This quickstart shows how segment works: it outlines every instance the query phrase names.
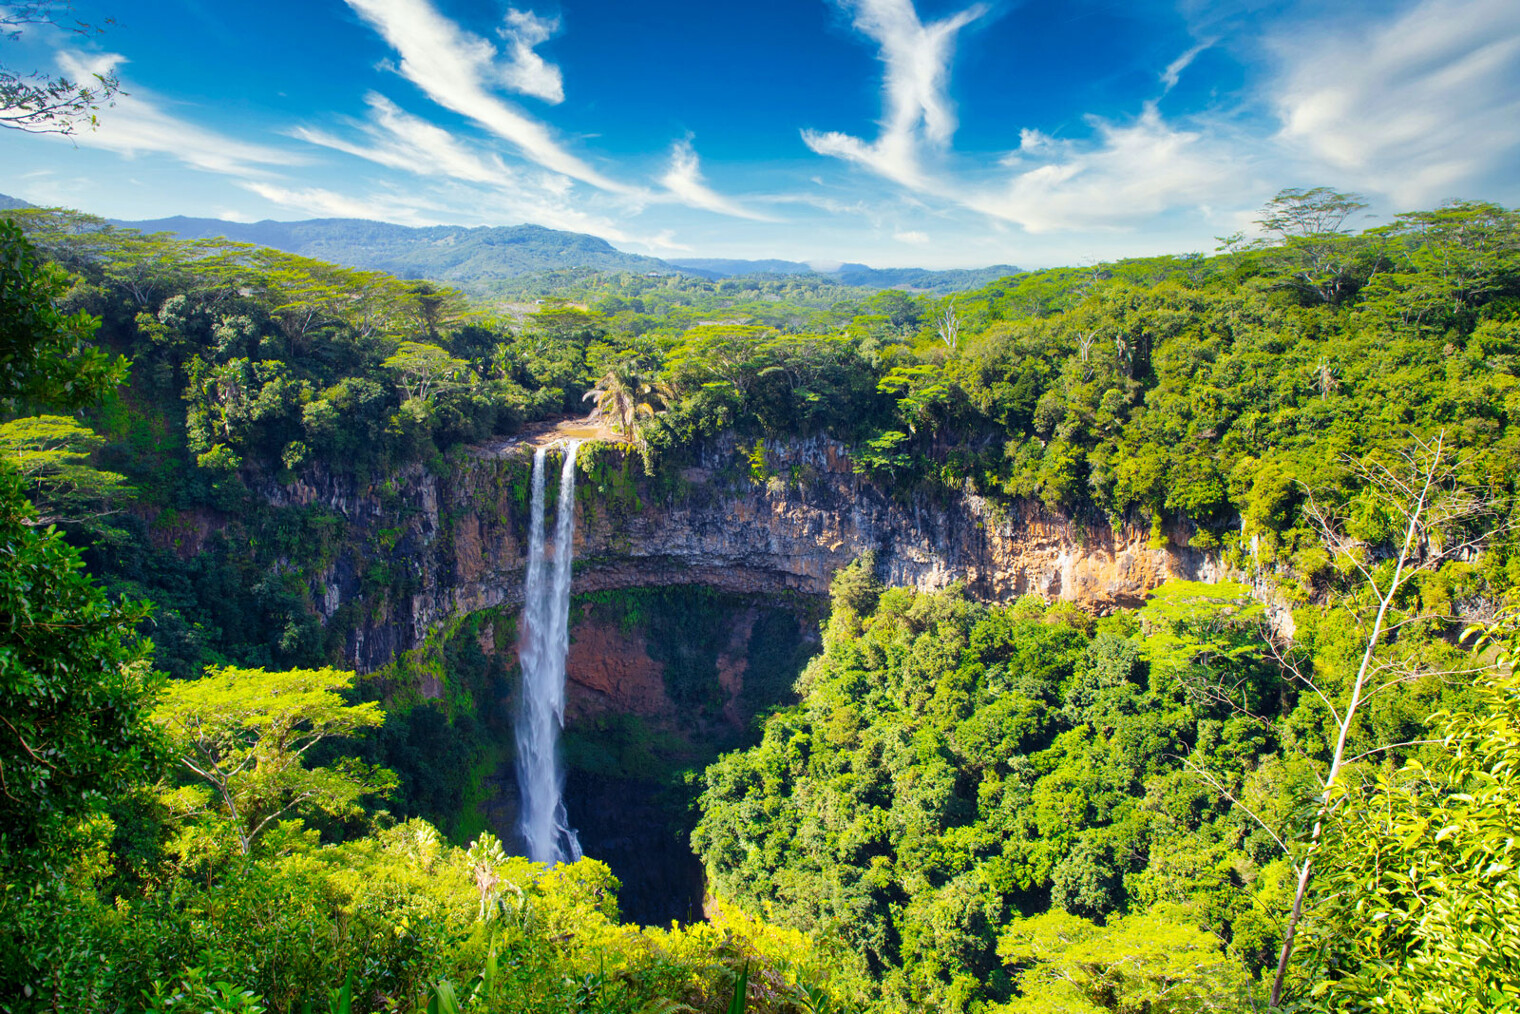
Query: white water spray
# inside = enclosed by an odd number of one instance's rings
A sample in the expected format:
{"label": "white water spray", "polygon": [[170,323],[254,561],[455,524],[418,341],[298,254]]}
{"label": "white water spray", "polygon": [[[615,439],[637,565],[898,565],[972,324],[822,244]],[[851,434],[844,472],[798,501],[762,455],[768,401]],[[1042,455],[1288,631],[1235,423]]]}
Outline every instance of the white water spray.
{"label": "white water spray", "polygon": [[575,458],[580,441],[569,440],[564,445],[553,545],[552,572],[545,559],[545,479],[547,447],[538,447],[534,456],[529,556],[524,590],[521,699],[517,727],[517,770],[520,792],[520,828],[532,860],[552,865],[581,858],[582,852],[575,832],[569,825],[562,794],[563,778],[557,755],[557,741],[563,722],[574,519]]}

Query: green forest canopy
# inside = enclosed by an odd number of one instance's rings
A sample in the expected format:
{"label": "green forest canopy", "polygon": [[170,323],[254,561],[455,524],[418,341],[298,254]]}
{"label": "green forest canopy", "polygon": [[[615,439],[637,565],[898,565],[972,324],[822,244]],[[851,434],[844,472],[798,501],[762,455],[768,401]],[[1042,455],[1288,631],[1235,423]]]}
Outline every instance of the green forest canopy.
{"label": "green forest canopy", "polygon": [[[487,1009],[723,1009],[742,961],[761,961],[756,1008],[785,1011],[842,1003],[966,1010],[1250,1010],[1262,1000],[1281,939],[1294,866],[1313,848],[1320,867],[1288,983],[1300,1009],[1372,1009],[1391,996],[1420,1009],[1500,1009],[1515,998],[1515,865],[1492,811],[1513,794],[1514,684],[1454,644],[1462,619],[1494,614],[1516,585],[1510,544],[1520,289],[1520,217],[1491,204],[1460,202],[1354,234],[1343,230],[1353,197],[1288,190],[1262,213],[1270,239],[1217,252],[1029,273],[948,298],[808,289],[806,280],[682,287],[647,278],[598,278],[596,299],[544,302],[518,317],[481,312],[453,290],[235,244],[169,241],[64,212],[11,211],[52,267],[9,233],[0,383],[8,463],[1,474],[10,615],[76,617],[88,635],[59,640],[46,622],[3,634],[6,778],[30,772],[2,851],[7,879],[0,911],[16,929],[0,970],[23,1006],[114,1009],[148,995],[155,1010],[288,1010],[342,986],[360,1010],[466,991]],[[413,462],[442,470],[461,446],[576,412],[612,378],[650,409],[629,415],[647,470],[679,468],[702,442],[737,431],[765,470],[765,442],[824,432],[848,445],[862,474],[901,498],[983,494],[999,505],[1031,499],[1088,527],[1142,525],[1266,574],[1297,627],[1288,657],[1235,589],[1167,586],[1141,611],[1102,618],[1026,600],[1002,607],[878,586],[866,565],[841,572],[823,652],[803,674],[800,703],[767,719],[760,742],[708,770],[695,844],[726,903],[764,914],[668,935],[616,926],[612,881],[592,863],[542,880],[476,837],[474,850],[449,849],[428,823],[400,823],[354,804],[389,773],[320,761],[248,787],[256,811],[284,815],[299,782],[342,790],[239,838],[232,811],[167,779],[175,748],[145,720],[158,686],[147,660],[183,679],[231,661],[251,698],[338,652],[295,581],[268,580],[269,561],[327,553],[334,518],[269,512],[252,488],[317,468],[382,478]],[[1402,451],[1441,436],[1444,493],[1482,501],[1483,519],[1442,533],[1457,545],[1495,529],[1478,554],[1442,558],[1402,589],[1376,663],[1406,674],[1345,723],[1354,777],[1338,790],[1323,838],[1306,838],[1355,663],[1366,646],[1369,594],[1401,532],[1377,476],[1398,470]],[[140,517],[110,511],[129,497],[161,516],[208,507],[239,519],[217,549],[182,564],[151,545]],[[158,626],[150,646],[123,594],[155,604]],[[254,735],[219,756],[277,758]],[[76,737],[55,756],[38,753],[39,729]],[[403,708],[377,735],[423,719]],[[99,736],[96,702],[118,719]]]}

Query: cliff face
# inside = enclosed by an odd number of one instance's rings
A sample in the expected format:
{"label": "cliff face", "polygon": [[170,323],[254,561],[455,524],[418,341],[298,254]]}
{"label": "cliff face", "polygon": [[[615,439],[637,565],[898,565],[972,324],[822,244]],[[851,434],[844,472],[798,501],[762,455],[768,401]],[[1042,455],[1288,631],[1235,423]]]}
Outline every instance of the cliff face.
{"label": "cliff face", "polygon": [[[931,590],[960,580],[978,598],[1005,599],[1032,592],[1101,610],[1140,602],[1147,592],[1171,576],[1210,581],[1220,575],[1215,561],[1175,539],[1166,548],[1150,549],[1144,529],[1085,529],[1030,503],[1008,512],[973,494],[905,502],[854,473],[843,444],[820,436],[767,448],[768,482],[755,482],[749,457],[732,438],[702,447],[697,464],[659,482],[642,477],[640,466],[609,447],[583,446],[577,496],[575,592],[691,583],[741,593],[825,593],[832,573],[866,551],[875,551],[882,580]],[[329,622],[343,609],[354,620],[345,652],[354,666],[373,670],[458,615],[520,600],[524,568],[529,446],[512,443],[478,450],[444,477],[415,466],[378,488],[315,471],[288,486],[266,483],[261,491],[274,504],[321,505],[343,516],[355,534],[312,581],[312,599]],[[377,562],[389,580],[372,578]]]}
{"label": "cliff face", "polygon": [[[752,718],[792,699],[794,679],[816,647],[832,573],[871,550],[883,581],[931,590],[961,580],[976,597],[1001,600],[1030,592],[1073,600],[1096,610],[1132,604],[1170,576],[1212,580],[1218,568],[1203,553],[1186,548],[1149,549],[1147,530],[1090,531],[1029,504],[1008,512],[973,494],[903,499],[855,474],[842,444],[816,437],[769,447],[760,468],[733,438],[711,442],[681,473],[649,477],[616,446],[585,444],[579,458],[571,646],[567,660],[566,803],[586,852],[608,862],[622,882],[625,914],[648,924],[695,917],[703,896],[702,869],[688,848],[691,793],[669,771],[699,768],[752,735]],[[524,576],[532,446],[519,442],[478,449],[438,474],[417,466],[374,485],[315,469],[287,486],[265,481],[258,489],[273,505],[315,508],[335,514],[329,529],[343,532],[317,565],[301,564],[311,601],[332,631],[345,630],[348,663],[373,671],[438,632],[477,631],[454,623],[481,610],[520,603]],[[516,781],[509,762],[488,775],[478,814],[504,841],[516,840]],[[500,656],[514,651],[506,617],[490,617],[476,634],[482,654]],[[510,689],[496,685],[482,712],[510,715]],[[443,693],[439,676],[423,674],[416,689],[425,697]]]}

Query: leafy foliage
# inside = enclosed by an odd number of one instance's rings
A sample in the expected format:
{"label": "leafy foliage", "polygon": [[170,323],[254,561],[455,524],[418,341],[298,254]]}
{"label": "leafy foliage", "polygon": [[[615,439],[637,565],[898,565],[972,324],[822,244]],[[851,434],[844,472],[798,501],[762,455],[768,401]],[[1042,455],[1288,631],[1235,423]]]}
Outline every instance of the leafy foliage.
{"label": "leafy foliage", "polygon": [[[1026,597],[1008,606],[981,606],[958,595],[880,588],[864,565],[839,572],[823,650],[798,680],[803,702],[768,719],[760,745],[724,757],[708,769],[694,841],[716,890],[787,924],[842,937],[865,956],[889,1008],[961,1010],[992,1002],[1014,1010],[1247,1010],[1275,948],[1286,911],[1284,841],[1298,833],[1332,744],[1324,732],[1325,701],[1283,680],[1258,627],[1261,611],[1240,586],[1167,583],[1138,613],[1093,620],[1080,611]],[[1353,749],[1382,757],[1414,757],[1408,734],[1442,697],[1431,680],[1405,686],[1352,730]],[[1324,610],[1299,611],[1301,649],[1319,672],[1355,670],[1359,628]],[[1397,650],[1447,652],[1410,633]],[[1325,679],[1325,692],[1340,701],[1349,688]]]}
{"label": "leafy foliage", "polygon": [[171,682],[153,718],[172,739],[183,767],[212,788],[214,801],[193,790],[180,790],[174,802],[194,808],[220,810],[227,819],[245,854],[264,830],[287,815],[316,810],[336,816],[362,816],[358,800],[367,795],[384,793],[396,785],[393,774],[344,757],[331,767],[306,767],[306,754],[328,737],[349,735],[382,724],[385,715],[375,703],[347,704],[339,693],[352,687],[354,675],[330,669],[269,672],[228,667],[212,670],[203,679]]}
{"label": "leafy foliage", "polygon": [[255,856],[204,848],[157,868],[161,883],[145,885],[115,905],[97,896],[93,884],[61,882],[45,894],[7,887],[0,896],[9,939],[0,952],[0,1004],[8,1011],[147,1009],[155,1012],[351,1010],[355,1013],[444,1009],[501,1012],[686,1010],[718,1014],[730,1008],[736,971],[750,965],[749,1011],[784,1014],[805,985],[830,1002],[844,1001],[859,984],[828,949],[800,934],[770,928],[736,911],[685,929],[642,929],[617,922],[616,879],[594,859],[549,869],[507,855],[482,837],[468,850],[445,845],[430,824],[411,820],[336,846],[323,847],[295,821],[278,827]]}
{"label": "leafy foliage", "polygon": [[[160,712],[221,797],[180,786],[169,809],[129,787],[151,769],[155,734],[140,721],[152,682],[130,628],[142,615],[101,596],[57,533],[38,532],[15,479],[4,478],[0,532],[19,569],[0,572],[13,624],[0,638],[6,720],[23,731],[0,760],[29,781],[7,849],[48,841],[61,873],[7,886],[0,912],[17,931],[0,964],[23,1005],[289,1010],[332,989],[353,1008],[720,1009],[731,1003],[820,1010],[819,976],[899,1010],[1244,1010],[1282,935],[1292,843],[1301,842],[1328,764],[1348,758],[1319,862],[1335,867],[1311,902],[1296,1003],[1372,1009],[1384,999],[1455,1004],[1462,982],[1499,989],[1474,1002],[1505,1003],[1512,878],[1507,840],[1512,688],[1483,697],[1433,678],[1398,679],[1350,715],[1369,606],[1391,624],[1367,662],[1388,670],[1454,654],[1441,623],[1489,608],[1520,574],[1508,536],[1407,582],[1379,606],[1346,580],[1351,569],[1380,574],[1400,527],[1366,477],[1439,432],[1458,452],[1451,488],[1484,490],[1500,516],[1512,511],[1520,262],[1517,214],[1489,204],[1460,202],[1351,234],[1356,195],[1286,190],[1262,214],[1273,240],[1220,252],[1021,274],[945,300],[904,291],[867,294],[803,275],[746,282],[577,274],[540,281],[575,296],[493,319],[447,289],[222,241],[174,242],[60,212],[14,211],[53,265],[6,226],[0,380],[11,446],[48,455],[30,491],[46,507],[49,476],[131,485],[144,511],[110,533],[73,531],[115,589],[158,599],[159,658],[179,677],[231,660],[210,681],[177,683]],[[760,742],[709,767],[694,841],[719,896],[796,931],[746,919],[664,934],[618,926],[605,869],[528,870],[471,829],[461,771],[476,778],[509,674],[479,653],[477,623],[393,666],[369,693],[404,697],[424,668],[446,692],[436,704],[405,700],[379,735],[344,751],[404,761],[402,810],[456,819],[457,851],[429,826],[361,813],[360,796],[390,779],[310,742],[380,721],[331,671],[256,672],[328,661],[358,616],[317,617],[310,586],[347,534],[331,510],[269,506],[268,490],[347,471],[386,504],[402,468],[446,474],[468,445],[581,411],[590,394],[670,482],[712,436],[739,433],[756,482],[783,482],[767,449],[786,437],[826,433],[849,444],[861,475],[900,497],[984,495],[996,509],[1029,500],[1072,518],[1087,537],[1138,525],[1156,548],[1185,542],[1245,571],[1293,610],[1294,646],[1276,659],[1256,629],[1261,612],[1238,586],[1165,585],[1139,612],[1101,618],[1028,599],[998,606],[880,586],[869,560],[840,573],[822,652],[797,683],[803,701],[769,716]],[[715,717],[712,612],[695,608],[650,641],[693,727]],[[413,590],[396,529],[382,527],[366,586],[401,599]],[[646,734],[624,722],[613,747],[577,755],[611,770],[655,765]],[[14,417],[52,402],[78,409],[121,379],[120,352],[133,358],[129,385],[84,421]],[[629,475],[588,454],[610,510],[631,501]],[[770,701],[791,670],[750,660]],[[1446,746],[1425,742],[1430,712],[1445,711]],[[89,620],[58,639],[50,609]],[[1314,520],[1329,517],[1345,540],[1328,546]],[[759,938],[798,958],[766,964]],[[290,818],[303,804],[329,841]],[[181,531],[199,552],[165,548]],[[61,753],[37,753],[44,727]]]}
{"label": "leafy foliage", "polygon": [[130,492],[123,475],[94,467],[89,456],[104,444],[104,437],[67,417],[49,415],[25,417],[0,424],[0,453],[27,482],[30,500],[42,513],[33,524],[54,524],[64,522],[91,522],[105,514]]}
{"label": "leafy foliage", "polygon": [[[76,81],[65,76],[49,76],[40,72],[18,69],[0,61],[0,126],[29,132],[71,134],[81,126],[92,128],[97,125],[96,113],[102,105],[111,105],[120,85],[114,70],[92,74],[90,81]],[[50,25],[84,37],[104,30],[75,18],[72,4],[65,0],[19,0],[5,5],[0,11],[0,40],[15,41],[27,25]]]}
{"label": "leafy foliage", "polygon": [[1321,855],[1317,905],[1306,928],[1308,954],[1298,970],[1306,1009],[1353,1012],[1395,1009],[1419,1012],[1507,1011],[1520,1003],[1520,867],[1514,830],[1520,820],[1520,678],[1503,673],[1485,682],[1476,711],[1438,714],[1434,721],[1443,738],[1440,752],[1428,761],[1381,769],[1370,783],[1349,788],[1338,796],[1339,811]]}
{"label": "leafy foliage", "polygon": [[1035,1012],[1088,1012],[1113,1011],[1137,1014],[1200,1014],[1212,1011],[1244,1011],[1250,1009],[1252,986],[1246,972],[1222,953],[1217,937],[1198,925],[1200,919],[1184,907],[1165,903],[1148,912],[1125,915],[1102,927],[1058,910],[1017,922],[999,939],[998,955],[1018,971],[1021,1000],[995,1010]]}
{"label": "leafy foliage", "polygon": [[0,405],[11,406],[41,404],[73,409],[94,401],[124,377],[124,364],[88,344],[98,324],[86,313],[65,314],[56,303],[67,287],[66,274],[55,266],[45,264],[15,224],[0,220]]}
{"label": "leafy foliage", "polygon": [[[58,840],[109,799],[152,775],[161,760],[159,739],[143,719],[157,684],[133,629],[144,615],[140,605],[112,602],[83,571],[81,556],[53,527],[38,531],[34,512],[11,460],[0,460],[0,725],[0,869],[9,879],[29,866],[46,869],[51,863],[45,846],[67,850]],[[56,269],[45,268],[16,228],[0,222],[0,402],[47,402],[77,407],[119,375],[118,365],[94,350],[80,350],[77,343],[94,328],[83,315],[64,316],[53,303],[62,282]]]}
{"label": "leafy foliage", "polygon": [[31,524],[30,508],[14,475],[0,468],[0,618],[0,781],[0,867],[10,871],[13,862],[59,829],[61,821],[100,807],[107,795],[134,784],[155,771],[161,758],[159,739],[142,719],[158,684],[133,633],[142,615],[140,607],[112,603],[83,572],[79,554],[54,530],[39,531]]}
{"label": "leafy foliage", "polygon": [[[920,595],[900,589],[872,592],[848,569],[840,579],[824,652],[803,674],[804,704],[770,719],[760,747],[722,759],[707,773],[702,819],[692,840],[720,892],[769,909],[778,918],[828,934],[840,934],[863,952],[896,1002],[959,1009],[976,1000],[1011,998],[1014,981],[1000,970],[995,951],[1000,927],[1020,912],[1037,912],[1051,902],[1098,917],[1125,906],[1125,883],[1144,871],[1153,840],[1198,830],[1200,815],[1172,802],[1165,750],[1182,751],[1198,739],[1198,715],[1164,685],[1147,692],[1135,653],[1117,667],[1106,663],[1123,639],[1108,631],[1095,636],[1032,601],[1001,609],[976,606],[955,595]],[[1157,798],[1141,804],[1142,785],[1154,782]]]}

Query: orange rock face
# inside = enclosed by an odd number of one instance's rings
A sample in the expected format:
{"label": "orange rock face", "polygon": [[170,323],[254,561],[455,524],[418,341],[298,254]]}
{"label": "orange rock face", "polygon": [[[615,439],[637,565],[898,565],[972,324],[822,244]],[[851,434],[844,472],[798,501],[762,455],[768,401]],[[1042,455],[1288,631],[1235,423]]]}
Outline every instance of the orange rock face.
{"label": "orange rock face", "polygon": [[[1188,546],[1189,532],[1178,530],[1155,545],[1148,525],[1082,525],[1030,501],[1000,503],[966,490],[908,496],[856,474],[845,445],[824,435],[766,445],[770,481],[754,483],[747,449],[730,436],[693,449],[695,461],[661,482],[646,477],[637,461],[605,448],[590,448],[577,493],[575,592],[691,584],[744,594],[826,593],[833,573],[866,552],[875,553],[879,577],[889,584],[931,590],[961,581],[970,595],[986,600],[1006,600],[1030,593],[1074,602],[1096,613],[1135,605],[1169,577],[1209,581],[1228,577],[1217,556]],[[310,474],[287,486],[265,483],[261,491],[272,504],[319,504],[349,519],[352,536],[326,569],[311,576],[311,604],[326,621],[351,604],[360,624],[347,635],[346,655],[361,671],[376,668],[463,614],[520,601],[524,570],[528,450],[516,445],[478,448],[467,464],[444,476],[413,465],[386,479],[386,494],[335,475]],[[636,645],[587,631],[585,637],[607,639],[606,661],[590,667],[587,647],[574,659],[589,698],[655,700],[652,662]],[[363,579],[380,562],[394,578],[389,587],[366,586]],[[742,687],[742,665],[731,660],[723,680]]]}
{"label": "orange rock face", "polygon": [[[664,664],[649,655],[645,639],[638,631],[625,631],[617,623],[590,617],[589,610],[572,619],[571,644],[566,663],[566,722],[570,725],[605,714],[633,714],[655,726],[675,730],[682,716],[667,692]],[[759,612],[756,608],[736,609],[715,659],[717,689],[722,703],[712,718],[738,731],[751,716],[743,701],[750,640]]]}
{"label": "orange rock face", "polygon": [[588,620],[573,624],[571,645],[566,662],[566,720],[571,722],[605,713],[624,713],[652,717],[673,717],[675,709],[665,692],[662,665],[648,656],[643,638],[636,633],[624,633],[616,625]]}

